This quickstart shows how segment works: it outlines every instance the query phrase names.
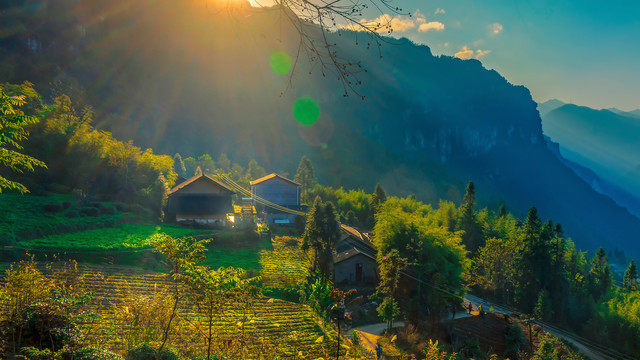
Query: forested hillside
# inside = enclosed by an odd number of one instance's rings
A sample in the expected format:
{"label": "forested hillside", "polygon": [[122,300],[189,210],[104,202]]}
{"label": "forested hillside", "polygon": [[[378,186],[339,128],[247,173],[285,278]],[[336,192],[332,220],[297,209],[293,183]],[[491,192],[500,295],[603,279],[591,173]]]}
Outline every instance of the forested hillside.
{"label": "forested hillside", "polygon": [[[112,132],[114,137],[168,154],[179,152],[185,157],[225,152],[236,161],[243,163],[253,158],[268,169],[292,172],[303,153],[313,161],[320,181],[328,185],[372,188],[378,181],[391,193],[402,195],[415,194],[418,198],[435,204],[440,198],[461,202],[466,180],[473,179],[481,192],[480,203],[496,208],[504,202],[521,217],[531,205],[537,206],[540,212],[561,222],[580,247],[594,250],[601,244],[623,248],[637,257],[639,249],[632,245],[640,232],[640,221],[607,198],[596,193],[565,166],[545,147],[537,108],[526,88],[512,85],[496,72],[483,68],[481,62],[432,55],[427,46],[419,46],[403,40],[390,40],[378,48],[359,35],[345,31],[328,35],[340,58],[350,59],[355,91],[345,93],[342,83],[310,62],[304,52],[298,54],[298,35],[275,9],[238,8],[215,11],[198,2],[142,1],[124,4],[95,0],[78,3],[68,0],[7,2],[1,12],[0,79],[15,83],[30,80],[49,104],[64,93],[80,106],[93,105],[95,127]],[[291,108],[299,97],[311,97],[320,105],[320,119],[312,125],[301,125],[294,119]],[[269,67],[269,57],[276,51],[284,51],[294,58],[293,76],[279,75]]]}

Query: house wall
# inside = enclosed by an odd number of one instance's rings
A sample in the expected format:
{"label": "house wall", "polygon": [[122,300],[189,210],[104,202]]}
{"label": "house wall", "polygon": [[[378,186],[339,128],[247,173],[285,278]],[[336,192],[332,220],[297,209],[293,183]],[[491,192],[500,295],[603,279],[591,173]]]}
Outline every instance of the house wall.
{"label": "house wall", "polygon": [[224,225],[227,223],[226,214],[188,214],[180,213],[176,215],[176,222],[185,221],[194,221],[197,223],[205,225]]}
{"label": "house wall", "polygon": [[377,266],[376,261],[362,254],[359,254],[334,265],[334,275],[336,284],[345,282],[349,284],[356,284],[356,263],[363,263],[362,276],[362,283],[372,284],[376,282],[376,272]]}
{"label": "house wall", "polygon": [[299,198],[299,188],[298,186],[278,178],[273,178],[258,184],[252,186],[252,193],[270,202],[284,206],[293,206],[300,205]]}

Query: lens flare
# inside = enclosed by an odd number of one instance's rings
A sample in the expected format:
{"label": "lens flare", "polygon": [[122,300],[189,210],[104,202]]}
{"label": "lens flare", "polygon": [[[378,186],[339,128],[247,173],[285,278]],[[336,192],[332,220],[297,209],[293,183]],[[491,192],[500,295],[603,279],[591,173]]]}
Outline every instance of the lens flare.
{"label": "lens flare", "polygon": [[284,75],[290,72],[292,67],[292,60],[290,56],[286,53],[282,51],[277,51],[270,54],[270,63],[272,70],[276,73],[280,75]]}
{"label": "lens flare", "polygon": [[304,125],[310,125],[314,123],[318,120],[320,113],[320,109],[318,103],[313,99],[309,97],[302,97],[295,101],[293,108],[293,115],[297,121]]}

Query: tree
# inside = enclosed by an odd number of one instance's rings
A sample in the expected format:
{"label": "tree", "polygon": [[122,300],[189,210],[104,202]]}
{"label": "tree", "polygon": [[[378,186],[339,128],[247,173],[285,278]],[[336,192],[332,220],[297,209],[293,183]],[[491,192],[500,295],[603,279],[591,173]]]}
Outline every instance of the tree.
{"label": "tree", "polygon": [[378,313],[381,318],[387,323],[387,330],[391,330],[393,325],[393,321],[399,313],[399,307],[397,302],[394,298],[390,297],[385,297],[382,302],[377,308]]}
{"label": "tree", "polygon": [[188,157],[183,159],[186,171],[186,177],[189,178],[195,175],[196,168],[198,167],[197,162],[193,157]]}
{"label": "tree", "polygon": [[308,196],[309,191],[317,184],[317,180],[314,173],[313,167],[310,161],[304,154],[298,166],[294,181],[298,182],[302,187],[302,202],[306,203],[310,200]]}
{"label": "tree", "polygon": [[600,247],[597,251],[595,256],[591,259],[590,280],[591,292],[595,300],[601,299],[610,289],[613,283],[613,280],[610,266],[604,248]]}
{"label": "tree", "polygon": [[202,154],[202,155],[198,157],[197,162],[198,165],[205,174],[211,174],[214,172],[215,168],[215,163],[209,154]]}
{"label": "tree", "polygon": [[[372,0],[358,1],[342,0],[317,2],[308,0],[283,0],[277,2],[278,8],[282,13],[282,19],[287,19],[300,36],[297,53],[306,55],[314,68],[319,68],[323,76],[327,75],[336,78],[342,85],[347,97],[350,91],[359,96],[356,86],[362,84],[357,75],[363,71],[360,61],[344,58],[339,55],[337,43],[330,41],[327,34],[336,31],[340,37],[342,29],[357,31],[360,39],[364,37],[368,48],[373,45],[378,47],[378,52],[383,43],[388,43],[393,40],[381,35],[393,33],[392,19],[394,15],[411,15],[394,5],[392,0]],[[366,20],[365,15],[371,9],[378,12],[376,21]],[[358,36],[355,41],[358,45]]]}
{"label": "tree", "polygon": [[474,183],[470,180],[467,186],[463,204],[460,208],[461,215],[459,225],[459,230],[464,230],[464,234],[462,237],[463,242],[472,253],[476,252],[479,247],[482,246],[483,238],[482,227],[477,220],[475,212],[476,200],[476,192]]}
{"label": "tree", "polygon": [[375,225],[375,215],[378,211],[381,205],[386,201],[387,197],[385,191],[378,182],[375,187],[374,191],[371,197],[370,206],[370,215],[367,220],[369,228],[373,228]]}
{"label": "tree", "polygon": [[161,353],[169,337],[172,322],[178,312],[178,305],[185,295],[185,285],[189,283],[189,279],[195,272],[196,265],[202,262],[205,258],[206,249],[205,244],[210,240],[197,240],[192,237],[174,238],[162,233],[155,236],[151,241],[155,247],[154,251],[160,253],[166,257],[170,273],[174,281],[173,305],[169,319],[163,331],[163,335],[161,343],[157,353]]}
{"label": "tree", "polygon": [[[40,121],[35,117],[26,115],[18,109],[26,103],[24,95],[12,96],[8,96],[0,86],[0,165],[9,169],[14,172],[21,173],[25,171],[33,172],[35,167],[41,167],[46,168],[45,163],[35,158],[17,151],[23,149],[19,142],[26,140],[29,134],[27,127]],[[28,189],[23,185],[18,182],[12,181],[0,175],[0,193],[3,188],[16,190],[22,193],[27,193]]]}
{"label": "tree", "polygon": [[318,272],[323,282],[331,279],[333,263],[333,253],[336,245],[340,237],[340,227],[337,215],[332,203],[330,202],[323,204],[320,198],[316,197],[311,210],[308,214],[305,230],[303,237],[302,249],[305,251],[309,250],[313,250],[312,269],[313,273]]}
{"label": "tree", "polygon": [[267,174],[266,173],[265,169],[261,166],[259,165],[255,159],[251,159],[248,164],[247,169],[247,177],[251,180],[255,180],[263,177]]}
{"label": "tree", "polygon": [[185,164],[180,154],[176,153],[173,158],[174,160],[174,171],[179,175],[183,177],[186,177],[186,169]]}
{"label": "tree", "polygon": [[637,278],[638,276],[637,267],[635,261],[631,260],[627,269],[624,274],[623,283],[623,287],[628,290],[638,290],[638,282]]}
{"label": "tree", "polygon": [[217,162],[218,168],[225,174],[230,172],[231,168],[231,162],[228,157],[226,153],[222,152],[219,156]]}

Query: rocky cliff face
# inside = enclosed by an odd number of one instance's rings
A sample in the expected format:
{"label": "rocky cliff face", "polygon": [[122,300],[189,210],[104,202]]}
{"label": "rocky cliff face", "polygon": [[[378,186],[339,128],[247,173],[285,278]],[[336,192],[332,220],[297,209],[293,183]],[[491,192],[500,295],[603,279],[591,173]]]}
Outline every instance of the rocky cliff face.
{"label": "rocky cliff face", "polygon": [[[351,32],[330,33],[340,57],[357,61],[368,71],[356,74],[363,85],[357,86],[358,95],[345,96],[339,81],[323,75],[305,56],[298,57],[292,78],[274,73],[269,66],[269,55],[280,49],[296,57],[299,34],[280,22],[277,11],[246,9],[236,13],[206,12],[194,4],[178,7],[169,0],[141,2],[113,13],[107,0],[86,0],[81,8],[60,5],[68,0],[54,0],[60,11],[69,11],[66,24],[59,24],[65,37],[55,40],[69,45],[34,53],[21,37],[0,44],[0,63],[11,63],[16,53],[23,57],[22,67],[7,81],[35,81],[45,93],[67,92],[96,107],[96,124],[122,140],[133,139],[139,145],[170,154],[180,152],[184,157],[225,152],[236,162],[256,158],[269,171],[294,172],[302,153],[311,158],[321,183],[328,185],[363,188],[370,192],[378,181],[392,194],[409,195],[437,204],[439,198],[460,201],[467,180],[476,182],[481,204],[497,207],[503,200],[516,215],[524,216],[528,207],[536,205],[542,215],[560,223],[582,248],[592,249],[603,243],[631,250],[630,242],[640,231],[640,222],[605,197],[598,194],[568,169],[545,147],[539,114],[527,88],[513,85],[495,71],[485,69],[480,62],[432,55],[428,47],[407,43],[370,50]],[[319,103],[321,116],[313,126],[300,125],[293,117],[291,108],[296,98],[312,97]],[[38,39],[38,28],[28,30],[28,35]]]}

